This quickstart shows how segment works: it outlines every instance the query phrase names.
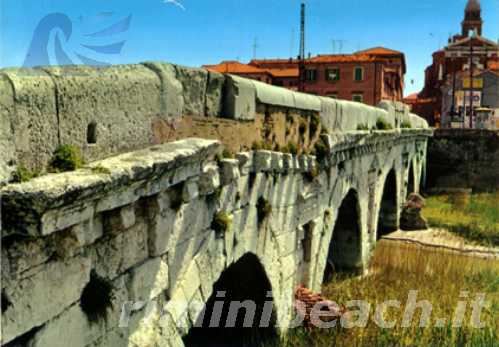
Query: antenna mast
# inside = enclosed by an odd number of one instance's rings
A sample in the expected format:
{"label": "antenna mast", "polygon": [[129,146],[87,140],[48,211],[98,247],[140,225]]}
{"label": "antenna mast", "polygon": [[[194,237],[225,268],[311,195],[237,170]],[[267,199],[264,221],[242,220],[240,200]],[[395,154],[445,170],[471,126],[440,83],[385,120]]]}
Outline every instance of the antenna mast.
{"label": "antenna mast", "polygon": [[305,4],[306,3],[302,2],[301,6],[300,39],[299,65],[299,91],[304,91],[305,77]]}

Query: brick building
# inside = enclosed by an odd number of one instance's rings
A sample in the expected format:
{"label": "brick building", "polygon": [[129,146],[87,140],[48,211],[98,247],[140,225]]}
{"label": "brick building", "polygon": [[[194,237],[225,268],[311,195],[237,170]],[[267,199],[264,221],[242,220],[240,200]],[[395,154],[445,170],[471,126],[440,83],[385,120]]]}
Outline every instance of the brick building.
{"label": "brick building", "polygon": [[[304,81],[304,92],[312,94],[362,102],[371,105],[376,105],[383,99],[401,101],[403,96],[404,78],[406,70],[404,53],[381,47],[376,47],[371,49],[356,52],[352,54],[320,55],[308,58],[304,63],[305,67],[302,71]],[[213,71],[229,73],[255,79],[294,90],[298,89],[300,78],[299,59],[257,59],[245,64],[237,62],[223,62],[217,65],[207,65],[203,67]]]}
{"label": "brick building", "polygon": [[[452,85],[454,90],[458,89],[457,82],[459,75],[473,74],[494,68],[499,61],[499,45],[495,42],[481,36],[483,25],[480,2],[476,0],[469,0],[465,9],[464,19],[461,24],[461,33],[450,38],[447,46],[433,53],[433,62],[425,71],[425,84],[423,89],[415,98],[413,94],[403,101],[411,105],[414,112],[426,118],[431,125],[440,125],[443,109],[442,101],[443,97],[443,89],[448,90],[446,86]],[[470,111],[464,108],[461,117],[465,118]],[[454,105],[453,109],[447,112],[459,112],[458,108]],[[474,107],[481,107],[477,103]]]}

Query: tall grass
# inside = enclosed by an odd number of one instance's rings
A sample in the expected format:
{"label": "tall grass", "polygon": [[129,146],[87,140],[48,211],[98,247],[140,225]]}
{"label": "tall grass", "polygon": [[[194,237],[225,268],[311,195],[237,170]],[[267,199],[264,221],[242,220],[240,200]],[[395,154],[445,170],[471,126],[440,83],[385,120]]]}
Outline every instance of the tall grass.
{"label": "tall grass", "polygon": [[499,192],[471,195],[469,202],[458,201],[451,195],[444,195],[432,196],[427,199],[427,205],[423,210],[423,215],[427,218],[430,225],[434,227],[442,227],[467,239],[488,246],[499,246]]}
{"label": "tall grass", "polygon": [[[499,262],[431,250],[412,245],[393,244],[388,241],[381,241],[378,245],[370,269],[370,275],[361,278],[344,275],[336,275],[332,281],[323,287],[323,295],[343,305],[350,300],[367,300],[371,305],[370,320],[365,328],[344,329],[340,328],[306,330],[302,328],[291,330],[285,341],[274,345],[285,346],[444,346],[499,346]],[[418,300],[428,300],[433,306],[430,324],[426,327],[419,327],[420,310],[417,311],[409,327],[405,328],[400,326],[408,294],[412,290],[418,290]],[[393,329],[380,329],[373,320],[375,305],[386,300],[400,300],[401,309],[391,308],[384,315],[386,320],[397,320]],[[474,328],[470,322],[471,304],[477,293],[485,293],[490,305],[482,311],[481,319],[486,325],[481,329]],[[468,308],[461,328],[452,328],[450,323],[463,290],[468,292]],[[435,320],[439,318],[447,318],[447,323],[442,327],[438,327]]]}

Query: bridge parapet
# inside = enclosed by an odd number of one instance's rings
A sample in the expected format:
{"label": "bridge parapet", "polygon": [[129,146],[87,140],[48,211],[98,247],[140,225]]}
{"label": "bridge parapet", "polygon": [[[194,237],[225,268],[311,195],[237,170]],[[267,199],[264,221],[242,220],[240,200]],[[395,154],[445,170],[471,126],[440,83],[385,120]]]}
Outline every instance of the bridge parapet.
{"label": "bridge parapet", "polygon": [[0,156],[0,185],[8,182],[18,166],[43,172],[57,146],[67,144],[79,147],[88,162],[125,152],[190,137],[200,137],[220,140],[234,152],[249,151],[255,142],[266,142],[282,147],[292,142],[297,144],[299,152],[309,152],[318,137],[313,130],[325,131],[333,133],[375,128],[378,120],[382,119],[395,128],[409,125],[413,128],[427,128],[426,122],[415,115],[410,114],[407,107],[399,103],[383,102],[377,107],[299,93],[247,79],[159,62],[148,62],[135,65],[120,65],[103,68],[94,68],[86,66],[46,67],[31,69],[0,69],[0,140],[3,150]]}

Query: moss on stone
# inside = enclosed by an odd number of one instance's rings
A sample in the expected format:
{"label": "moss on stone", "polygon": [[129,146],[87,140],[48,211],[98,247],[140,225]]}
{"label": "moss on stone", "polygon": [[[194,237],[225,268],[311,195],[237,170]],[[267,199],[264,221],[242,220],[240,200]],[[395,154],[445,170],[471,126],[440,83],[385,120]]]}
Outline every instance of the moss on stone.
{"label": "moss on stone", "polygon": [[71,145],[60,145],[54,152],[51,160],[50,161],[48,171],[51,172],[62,172],[73,171],[82,167],[84,162],[80,149],[78,147]]}
{"label": "moss on stone", "polygon": [[401,124],[401,128],[407,128],[405,129],[412,128],[412,125],[410,121],[406,120],[404,120]]}
{"label": "moss on stone", "polygon": [[360,131],[368,131],[369,129],[369,128],[368,124],[364,123],[361,123],[357,125],[357,130]]}
{"label": "moss on stone", "polygon": [[389,130],[393,129],[393,126],[383,117],[378,117],[377,121],[376,122],[376,126],[377,130]]}
{"label": "moss on stone", "polygon": [[227,213],[221,211],[216,214],[211,224],[211,228],[218,234],[223,234],[229,230],[232,222],[231,218],[227,215]]}
{"label": "moss on stone", "polygon": [[296,143],[292,141],[289,141],[285,146],[281,147],[281,152],[296,155],[298,152],[298,147]]}
{"label": "moss on stone", "polygon": [[271,143],[268,141],[255,141],[252,145],[252,150],[272,150],[273,148],[272,143]]}
{"label": "moss on stone", "polygon": [[16,183],[20,183],[27,182],[34,178],[38,177],[40,174],[40,172],[36,170],[30,170],[24,166],[20,165],[13,174],[12,182]]}

